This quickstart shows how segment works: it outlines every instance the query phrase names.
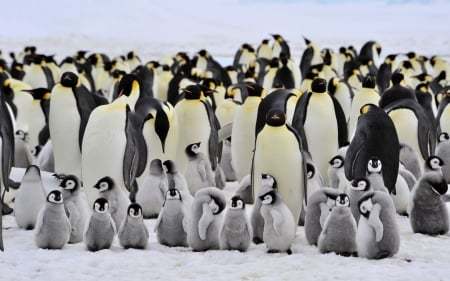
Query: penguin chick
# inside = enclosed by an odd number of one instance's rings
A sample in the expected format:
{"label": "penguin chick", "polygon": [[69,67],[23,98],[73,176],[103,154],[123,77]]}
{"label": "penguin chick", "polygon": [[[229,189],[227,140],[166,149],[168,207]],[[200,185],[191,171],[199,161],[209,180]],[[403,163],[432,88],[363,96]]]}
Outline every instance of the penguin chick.
{"label": "penguin chick", "polygon": [[345,194],[341,192],[336,199],[335,206],[326,220],[323,228],[318,240],[318,248],[321,253],[335,252],[337,255],[348,256],[356,255],[357,251],[356,238],[356,231],[357,229],[356,222],[350,210],[350,198]]}
{"label": "penguin chick", "polygon": [[367,177],[371,184],[371,186],[374,190],[378,190],[386,192],[388,192],[388,190],[385,186],[385,185],[382,173],[383,169],[381,161],[378,157],[372,157],[368,160],[367,167]]}
{"label": "penguin chick", "polygon": [[438,137],[438,141],[435,152],[436,156],[440,157],[444,162],[445,163],[443,167],[442,166],[442,171],[443,175],[446,180],[447,183],[450,183],[450,137],[448,133],[446,132],[441,132]]}
{"label": "penguin chick", "polygon": [[62,193],[57,190],[52,190],[47,197],[46,202],[39,212],[36,223],[35,232],[35,242],[37,247],[45,249],[60,249],[69,241],[71,229],[70,222],[64,210]]}
{"label": "penguin chick", "polygon": [[231,203],[229,208],[226,213],[225,217],[220,233],[220,241],[221,249],[228,250],[238,250],[242,252],[247,251],[252,239],[253,235],[251,226],[246,213],[244,200],[240,196],[236,195],[231,198]]}
{"label": "penguin chick", "polygon": [[145,219],[152,218],[156,218],[160,211],[164,202],[164,198],[168,189],[168,183],[167,174],[164,168],[160,159],[153,159],[150,164],[150,173],[145,177],[136,194],[136,203],[140,204],[142,208],[143,215]]}
{"label": "penguin chick", "polygon": [[447,192],[448,188],[447,184],[441,173],[432,171],[430,172],[426,172],[418,181],[412,191],[409,215],[410,213],[410,223],[414,233],[420,233],[434,235],[444,234],[448,232],[449,228],[449,218],[447,206],[442,200],[442,196]]}
{"label": "penguin chick", "polygon": [[304,227],[306,240],[311,245],[317,245],[318,239],[327,218],[333,208],[334,208],[336,199],[338,195],[338,191],[336,189],[327,187],[319,190],[312,194],[308,203],[306,211],[305,223]]}
{"label": "penguin chick", "polygon": [[220,226],[222,222],[221,215],[220,215],[226,206],[226,202],[224,192],[214,186],[200,189],[195,195],[191,210],[191,222],[187,234],[187,241],[189,246],[195,251],[202,251],[218,249],[220,248],[219,236]]}
{"label": "penguin chick", "polygon": [[112,216],[114,220],[116,226],[120,226],[123,221],[127,215],[127,208],[130,203],[129,199],[125,193],[124,189],[118,187],[112,178],[107,176],[100,179],[93,187],[99,190],[99,197],[104,198],[108,201],[109,205],[109,209]]}
{"label": "penguin chick", "polygon": [[141,249],[145,249],[147,246],[149,235],[148,231],[144,223],[141,206],[136,203],[131,203],[128,208],[126,217],[122,223],[119,229],[118,234],[119,242],[122,247],[126,249],[130,248]]}
{"label": "penguin chick", "polygon": [[[263,242],[264,220],[262,216],[260,211],[262,203],[259,197],[255,196],[254,204],[251,215],[250,222],[251,220],[251,225],[253,232],[253,239],[252,239],[255,244],[259,244]],[[261,185],[260,192],[267,192],[278,188],[276,179],[272,176],[268,174],[262,174]]]}
{"label": "penguin chick", "polygon": [[187,247],[187,235],[189,219],[189,211],[186,207],[181,194],[179,190],[175,189],[171,189],[166,192],[165,199],[163,206],[155,224],[154,230],[157,234],[158,243],[171,247],[175,247],[179,246],[183,247]]}
{"label": "penguin chick", "polygon": [[356,223],[358,223],[360,217],[359,206],[358,208],[358,203],[360,199],[366,192],[374,190],[371,187],[370,181],[365,177],[361,177],[359,178],[355,178],[352,183],[352,187],[349,192],[350,206],[351,211],[355,219]]}
{"label": "penguin chick", "polygon": [[291,246],[294,241],[296,233],[296,222],[292,213],[276,190],[273,190],[258,196],[262,203],[260,212],[264,220],[264,225],[263,240],[267,247],[269,253],[283,252],[287,252],[287,254],[292,255]]}
{"label": "penguin chick", "polygon": [[193,196],[200,189],[206,187],[210,187],[215,186],[215,175],[211,168],[211,164],[209,160],[204,153],[200,151],[200,142],[196,143],[190,144],[185,148],[185,152],[187,156],[189,161],[184,174],[188,185],[189,190]]}
{"label": "penguin chick", "polygon": [[39,166],[32,165],[27,168],[23,177],[19,189],[15,192],[14,210],[14,214],[16,222],[19,228],[30,230],[34,229],[36,224],[37,214],[44,204],[45,200],[45,192],[41,177]]}
{"label": "penguin chick", "polygon": [[193,195],[189,191],[188,186],[185,178],[183,174],[179,172],[176,165],[174,161],[170,160],[167,160],[162,163],[167,172],[168,182],[168,190],[176,189],[180,192],[183,199],[184,204],[186,204],[186,208],[190,213],[192,203],[194,199]]}
{"label": "penguin chick", "polygon": [[399,228],[397,222],[395,208],[392,200],[388,193],[381,191],[376,190],[365,193],[358,202],[359,211],[361,215],[359,220],[356,237],[358,252],[358,256],[369,259],[380,259],[390,257],[394,255],[398,252],[400,245],[400,237]]}
{"label": "penguin chick", "polygon": [[104,249],[109,249],[113,242],[114,238],[116,234],[116,227],[109,211],[109,205],[107,200],[103,198],[98,198],[93,205],[93,211],[88,224],[84,237],[86,246],[89,251],[98,251]]}
{"label": "penguin chick", "polygon": [[424,165],[424,173],[431,171],[436,171],[442,173],[442,168],[445,164],[445,162],[439,157],[435,155],[431,155],[433,156],[428,157],[425,162]]}
{"label": "penguin chick", "polygon": [[69,243],[77,243],[82,241],[86,225],[89,215],[88,211],[85,197],[82,197],[81,183],[78,178],[74,175],[66,175],[59,185],[62,189],[63,201],[65,212],[68,217],[71,224],[71,233]]}

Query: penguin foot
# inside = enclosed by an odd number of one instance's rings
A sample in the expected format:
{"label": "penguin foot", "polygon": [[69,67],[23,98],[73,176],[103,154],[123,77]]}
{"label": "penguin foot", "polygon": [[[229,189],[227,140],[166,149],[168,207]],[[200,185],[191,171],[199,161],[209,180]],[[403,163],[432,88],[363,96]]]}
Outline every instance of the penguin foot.
{"label": "penguin foot", "polygon": [[355,252],[342,252],[338,253],[335,254],[345,257],[356,257],[357,255],[357,253]]}
{"label": "penguin foot", "polygon": [[376,255],[374,259],[383,259],[388,257],[392,255],[391,254],[389,251],[382,251],[380,252]]}
{"label": "penguin foot", "polygon": [[2,215],[8,215],[13,213],[13,209],[11,207],[10,208],[8,204],[4,203],[3,202],[2,209]]}
{"label": "penguin foot", "polygon": [[255,245],[263,243],[263,240],[262,239],[258,237],[254,237],[253,240],[254,244],[257,244]]}
{"label": "penguin foot", "polygon": [[271,254],[275,253],[279,253],[281,251],[274,249],[269,249],[268,248],[267,253]]}
{"label": "penguin foot", "polygon": [[290,249],[289,249],[285,252],[289,255],[291,255],[292,254],[292,250]]}

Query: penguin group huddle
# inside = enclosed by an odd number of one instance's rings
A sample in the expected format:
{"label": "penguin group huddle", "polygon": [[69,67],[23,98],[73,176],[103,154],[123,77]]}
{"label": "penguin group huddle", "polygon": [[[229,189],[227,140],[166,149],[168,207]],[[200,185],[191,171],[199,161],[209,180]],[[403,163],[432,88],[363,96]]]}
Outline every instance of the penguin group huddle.
{"label": "penguin group huddle", "polygon": [[[156,219],[154,230],[159,243],[171,247],[190,247],[194,251],[217,249],[246,251],[252,243],[265,243],[268,252],[291,252],[298,225],[303,226],[308,244],[317,245],[320,252],[377,259],[395,255],[401,245],[396,213],[409,216],[412,231],[432,235],[446,234],[449,229],[446,192],[450,177],[450,108],[449,63],[437,56],[429,58],[413,53],[388,55],[382,64],[376,65],[382,48],[378,42],[368,41],[359,52],[353,47],[341,47],[337,53],[329,48],[321,49],[305,37],[306,48],[297,65],[283,36],[275,34],[272,41],[264,39],[256,50],[249,44],[243,44],[236,53],[232,65],[223,68],[205,49],[191,57],[183,52],[145,63],[133,52],[112,59],[105,54],[79,51],[57,63],[53,57],[38,53],[35,47],[26,47],[19,55],[11,54],[12,64],[0,57],[0,113],[2,210],[4,215],[13,212],[18,226],[26,230],[35,229],[35,244],[41,248],[60,249],[67,243],[85,243],[88,250],[93,251],[110,248],[117,235],[121,247],[145,249],[150,235],[143,219]],[[20,184],[8,179],[13,167],[27,168]],[[40,170],[54,173],[57,185],[43,186]],[[240,182],[229,201],[223,189],[230,180]],[[245,204],[253,204],[248,214]]]}

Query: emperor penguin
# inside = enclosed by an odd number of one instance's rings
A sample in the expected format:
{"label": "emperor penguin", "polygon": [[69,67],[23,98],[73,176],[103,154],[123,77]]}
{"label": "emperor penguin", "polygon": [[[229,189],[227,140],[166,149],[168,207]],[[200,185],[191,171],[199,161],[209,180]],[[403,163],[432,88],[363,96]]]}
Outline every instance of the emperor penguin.
{"label": "emperor penguin", "polygon": [[189,211],[194,200],[194,196],[190,192],[186,180],[184,176],[178,169],[174,161],[170,160],[167,160],[162,163],[167,173],[168,183],[168,188],[169,190],[173,189],[177,189],[181,194],[184,203]]}
{"label": "emperor penguin", "polygon": [[328,81],[327,89],[329,94],[335,97],[339,103],[344,113],[346,122],[349,120],[350,116],[351,108],[353,101],[354,93],[349,84],[342,80],[336,77],[329,80]]}
{"label": "emperor penguin", "polygon": [[381,160],[377,157],[372,157],[368,160],[367,167],[367,171],[366,175],[370,183],[373,190],[377,190],[385,192],[389,192],[388,191],[385,185],[382,174],[383,170],[383,168]]}
{"label": "emperor penguin", "polygon": [[38,213],[34,236],[37,247],[45,249],[61,249],[69,241],[71,229],[70,222],[64,210],[63,203],[63,198],[61,192],[57,190],[52,190],[47,196],[46,202]]}
{"label": "emperor penguin", "polygon": [[49,89],[43,88],[39,88],[33,89],[27,91],[33,98],[32,104],[30,109],[29,118],[29,126],[28,137],[29,141],[28,143],[30,150],[38,146],[44,146],[50,136],[49,137],[48,118],[49,114],[50,102],[51,93]]}
{"label": "emperor penguin", "polygon": [[393,122],[384,110],[373,104],[367,104],[361,107],[361,115],[358,119],[357,126],[352,140],[347,150],[344,166],[345,175],[350,181],[358,177],[366,176],[367,166],[368,160],[372,157],[378,157],[383,167],[382,173],[384,184],[390,193],[395,193],[395,183],[398,175],[399,157],[399,140]]}
{"label": "emperor penguin", "polygon": [[345,194],[341,192],[336,199],[336,205],[330,213],[324,224],[324,226],[318,240],[318,248],[321,253],[325,253],[334,252],[339,255],[346,256],[355,256],[357,252],[356,237],[357,225],[350,209],[350,198]]}
{"label": "emperor penguin", "polygon": [[298,132],[302,126],[306,137],[304,141],[307,146],[313,161],[317,167],[326,184],[328,183],[328,177],[327,172],[328,166],[328,162],[334,155],[339,148],[347,144],[347,125],[344,112],[338,101],[333,97],[327,94],[326,89],[327,85],[327,81],[321,78],[315,78],[311,85],[311,92],[302,95],[296,106],[292,125]]}
{"label": "emperor penguin", "polygon": [[253,236],[252,231],[251,225],[246,214],[245,203],[240,197],[239,195],[234,195],[231,199],[230,205],[226,213],[220,232],[220,241],[221,249],[226,250],[237,250],[243,252],[247,251],[250,245]]}
{"label": "emperor penguin", "polygon": [[274,39],[274,41],[272,47],[272,56],[275,57],[280,57],[282,52],[288,58],[290,58],[291,55],[289,46],[287,42],[281,35],[277,34],[272,34],[272,36]]}
{"label": "emperor penguin", "polygon": [[441,169],[443,175],[446,180],[447,183],[450,183],[450,138],[448,133],[446,132],[441,132],[438,137],[438,142],[436,148],[435,154],[439,157],[444,161],[444,164]]}
{"label": "emperor penguin", "polygon": [[200,151],[200,147],[201,143],[199,142],[197,143],[190,144],[186,147],[185,152],[189,159],[185,174],[185,178],[190,192],[194,196],[196,192],[202,188],[215,186],[214,173],[212,170],[211,165],[205,154]]}
{"label": "emperor penguin", "polygon": [[292,213],[285,203],[281,195],[275,189],[267,190],[262,189],[258,195],[262,205],[260,211],[264,221],[263,240],[267,248],[269,253],[285,252],[290,255],[292,254],[291,247],[296,235],[297,222],[292,214]]}
{"label": "emperor penguin", "polygon": [[169,83],[173,78],[174,76],[170,68],[167,64],[161,66],[161,70],[157,76],[157,88],[155,93],[154,94],[155,98],[159,98],[158,99],[163,101],[167,101],[168,93]]}
{"label": "emperor penguin", "polygon": [[302,143],[297,133],[286,121],[286,115],[282,109],[278,108],[271,108],[267,114],[265,126],[257,133],[254,152],[252,172],[252,187],[254,196],[256,199],[262,185],[262,174],[269,174],[277,180],[278,191],[291,211],[298,223],[301,213],[302,204],[305,197],[306,181]]}
{"label": "emperor penguin", "polygon": [[324,225],[327,218],[332,210],[335,206],[335,202],[339,192],[333,188],[325,187],[312,194],[307,205],[305,221],[304,229],[307,242],[311,245],[317,245],[319,237]]}
{"label": "emperor penguin", "polygon": [[380,92],[381,93],[382,93],[390,86],[390,82],[391,76],[394,71],[397,67],[397,64],[395,60],[398,55],[399,54],[391,54],[387,56],[386,56],[384,61],[379,67],[376,78],[377,85]]}
{"label": "emperor penguin", "polygon": [[378,191],[371,191],[364,194],[359,200],[358,205],[361,215],[358,224],[356,239],[359,257],[370,259],[380,259],[390,257],[394,255],[399,251],[400,243],[400,235],[394,205],[392,199],[386,192]]}
{"label": "emperor penguin", "polygon": [[407,143],[403,142],[400,142],[399,161],[405,166],[403,167],[413,174],[416,179],[420,178],[420,177],[423,173],[423,168],[424,168],[421,162],[419,154],[420,152],[415,150],[412,146]]}
{"label": "emperor penguin", "polygon": [[116,226],[120,226],[122,222],[123,222],[127,215],[127,209],[130,204],[130,200],[124,190],[119,186],[118,186],[112,178],[108,176],[105,176],[97,181],[93,188],[98,189],[99,197],[104,198],[108,201],[109,205],[109,209],[112,216],[114,220]]}
{"label": "emperor penguin", "polygon": [[256,51],[256,54],[257,58],[264,58],[268,60],[271,60],[272,58],[272,50],[269,45],[269,40],[267,39],[263,39],[258,47]]}
{"label": "emperor penguin", "polygon": [[187,247],[187,232],[189,228],[190,209],[188,209],[179,190],[175,188],[172,188],[167,191],[165,195],[165,200],[161,210],[155,223],[154,230],[157,234],[157,239],[160,244],[172,247]]}
{"label": "emperor penguin", "polygon": [[157,217],[163,205],[165,196],[168,189],[168,181],[167,174],[160,159],[153,159],[150,164],[149,173],[145,177],[136,194],[136,201],[142,208],[142,212],[145,219]]}
{"label": "emperor penguin", "polygon": [[195,251],[215,250],[220,249],[220,241],[219,239],[220,227],[222,223],[222,212],[225,208],[226,202],[225,196],[223,191],[215,187],[208,187],[200,190],[195,194],[194,201],[191,208],[191,220],[187,234],[187,241],[189,246]]}
{"label": "emperor penguin", "polygon": [[121,224],[118,232],[118,236],[119,242],[122,247],[126,249],[130,248],[141,249],[145,249],[147,246],[149,238],[149,233],[143,219],[142,210],[139,204],[135,203],[131,203],[128,207],[127,211],[127,215]]}
{"label": "emperor penguin", "polygon": [[30,230],[34,229],[36,224],[37,214],[44,204],[46,195],[42,181],[39,166],[32,165],[27,168],[23,177],[19,189],[15,192],[14,211],[15,219],[18,227],[23,229]]}
{"label": "emperor penguin", "polygon": [[[49,116],[49,128],[53,146],[55,165],[55,172],[58,174],[73,174],[81,179],[81,153],[83,137],[89,117],[91,112],[96,106],[93,96],[84,86],[80,84],[80,80],[76,74],[71,72],[66,72],[62,74],[60,83],[56,84],[51,93]],[[70,147],[73,149],[66,149]]]}
{"label": "emperor penguin", "polygon": [[315,43],[310,40],[306,38],[304,38],[305,43],[307,46],[302,55],[300,63],[301,75],[304,79],[311,70],[311,66],[316,65],[317,65],[324,62],[321,56],[319,48]]}
{"label": "emperor penguin", "polygon": [[361,178],[356,178],[352,181],[351,188],[348,194],[350,201],[350,207],[352,214],[355,219],[356,223],[358,223],[359,222],[360,214],[358,203],[360,198],[366,193],[366,192],[374,190],[371,188],[371,183],[367,177],[359,177]]}
{"label": "emperor penguin", "polygon": [[98,198],[94,203],[93,207],[93,211],[91,215],[84,235],[84,239],[86,246],[89,251],[97,251],[110,248],[114,240],[116,233],[116,227],[109,211],[109,205],[107,200],[103,198]]}
{"label": "emperor penguin", "polygon": [[37,88],[42,87],[51,89],[55,84],[51,70],[46,66],[45,57],[46,56],[42,55],[35,54],[27,57],[27,61],[24,64],[24,71],[25,73],[22,79],[23,82],[29,84],[33,88]]}
{"label": "emperor penguin", "polygon": [[442,199],[442,195],[447,194],[448,186],[444,178],[441,173],[434,171],[429,171],[424,173],[413,188],[411,198],[409,216],[411,226],[414,233],[421,233],[431,235],[441,235],[446,234],[449,230],[449,216],[446,204]]}
{"label": "emperor penguin", "polygon": [[[263,242],[264,220],[262,216],[260,211],[261,209],[262,203],[261,199],[257,196],[253,200],[253,208],[251,212],[250,221],[253,232],[253,237],[252,239],[255,244],[259,244]],[[264,190],[266,191],[278,188],[276,179],[269,174],[261,174],[261,185],[260,190]]]}
{"label": "emperor penguin", "polygon": [[382,48],[380,44],[380,43],[371,40],[364,43],[358,55],[357,60],[360,62],[371,60],[374,62],[378,60],[380,53],[381,55]]}
{"label": "emperor penguin", "polygon": [[433,155],[429,157],[428,157],[425,162],[424,165],[424,173],[432,171],[436,171],[440,173],[442,173],[442,168],[445,164],[445,163],[439,156]]}
{"label": "emperor penguin", "polygon": [[338,189],[342,192],[346,193],[345,190],[347,190],[350,184],[350,183],[345,176],[344,169],[344,165],[346,153],[348,146],[343,146],[338,150],[336,155],[328,161],[329,165],[327,172],[329,181],[329,186],[333,188]]}
{"label": "emperor penguin", "polygon": [[70,236],[69,243],[80,243],[83,239],[85,229],[89,216],[89,208],[87,204],[84,192],[83,192],[81,184],[78,178],[74,175],[67,175],[63,177],[63,178],[59,186],[62,188],[62,191],[64,208],[71,224],[71,232]]}

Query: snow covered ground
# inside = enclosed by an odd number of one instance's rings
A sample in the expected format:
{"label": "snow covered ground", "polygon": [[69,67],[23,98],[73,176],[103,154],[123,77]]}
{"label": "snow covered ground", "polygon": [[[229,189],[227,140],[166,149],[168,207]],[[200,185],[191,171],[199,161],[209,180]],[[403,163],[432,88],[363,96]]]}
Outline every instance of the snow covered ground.
{"label": "snow covered ground", "polygon": [[[192,54],[204,48],[224,62],[228,62],[242,43],[247,42],[255,46],[264,38],[270,38],[270,33],[279,33],[289,41],[293,55],[298,61],[305,46],[303,36],[315,41],[321,48],[328,47],[336,50],[342,45],[354,45],[358,50],[366,40],[377,40],[383,46],[382,57],[388,54],[415,51],[420,54],[450,56],[450,34],[449,1],[369,1],[362,3],[355,1],[318,1],[257,1],[235,0],[203,1],[199,0],[183,1],[130,0],[92,1],[88,0],[70,1],[19,1],[2,2],[2,27],[0,33],[0,48],[4,54],[21,51],[25,45],[36,44],[39,52],[57,54],[56,58],[60,59],[80,49],[102,52],[114,56],[134,50],[145,60],[158,59],[164,55],[184,51]],[[298,228],[292,255],[266,253],[264,245],[252,245],[247,253],[231,251],[211,251],[196,254],[187,248],[168,248],[157,243],[155,234],[151,232],[148,248],[144,250],[123,250],[116,240],[111,249],[93,253],[86,250],[83,244],[68,245],[62,250],[42,250],[35,246],[32,232],[18,229],[12,216],[5,216],[4,223],[5,252],[0,253],[0,280],[250,280],[450,280],[450,235],[431,237],[412,233],[407,217],[398,217],[401,234],[400,252],[392,258],[375,261],[352,257],[348,258],[331,254],[323,255],[314,247],[307,245],[302,227]],[[229,197],[236,188],[236,183],[228,183],[226,190]],[[151,231],[155,220],[147,220],[146,224]]]}

